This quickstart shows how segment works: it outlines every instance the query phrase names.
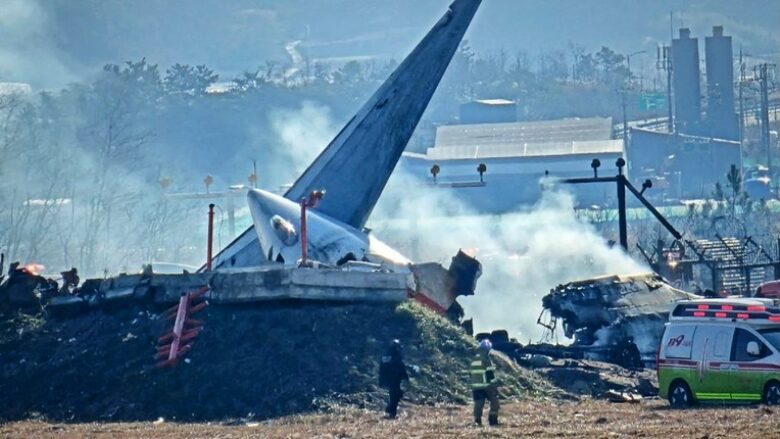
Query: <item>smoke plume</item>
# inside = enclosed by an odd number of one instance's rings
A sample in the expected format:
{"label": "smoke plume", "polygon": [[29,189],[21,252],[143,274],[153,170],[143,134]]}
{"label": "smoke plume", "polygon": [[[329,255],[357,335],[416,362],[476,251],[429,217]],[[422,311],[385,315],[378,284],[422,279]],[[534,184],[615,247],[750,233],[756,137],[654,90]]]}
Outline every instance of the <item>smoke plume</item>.
{"label": "smoke plume", "polygon": [[337,130],[334,126],[330,109],[310,101],[304,101],[298,109],[279,109],[271,112],[270,117],[271,126],[280,143],[271,150],[281,152],[276,168],[278,174],[272,177],[284,183],[290,183],[302,173],[337,134]]}
{"label": "smoke plume", "polygon": [[[592,226],[577,219],[574,210],[575,200],[571,194],[559,188],[546,191],[539,202],[516,213],[501,215],[480,215],[458,198],[457,192],[430,186],[399,168],[394,173],[371,218],[369,226],[378,237],[417,262],[441,262],[446,268],[451,257],[460,249],[474,252],[483,265],[483,274],[478,283],[476,296],[459,298],[469,317],[473,317],[476,331],[506,329],[521,341],[536,340],[542,335],[542,327],[536,324],[541,308],[541,298],[559,284],[600,275],[634,273],[649,270],[615,247],[611,248]],[[272,127],[283,148],[282,166],[290,181],[304,170],[336,134],[329,109],[311,102],[304,102],[298,110],[277,110],[271,114]]]}
{"label": "smoke plume", "polygon": [[2,81],[13,81],[29,83],[35,86],[48,85],[55,83],[63,84],[75,77],[63,61],[62,55],[54,43],[51,32],[51,22],[44,6],[33,0],[5,0],[0,5],[0,77]]}
{"label": "smoke plume", "polygon": [[379,237],[415,258],[416,262],[437,261],[448,267],[449,260],[460,248],[474,252],[483,265],[483,274],[478,283],[476,295],[459,299],[469,317],[473,317],[475,330],[479,332],[505,328],[522,342],[537,341],[542,334],[542,327],[536,324],[541,308],[541,298],[557,285],[575,280],[608,274],[622,274],[650,271],[617,248],[610,248],[605,241],[589,224],[581,222],[575,216],[573,195],[561,189],[550,189],[544,192],[540,201],[533,206],[515,213],[500,215],[478,215],[446,189],[438,189],[416,182],[414,178],[401,173],[394,175],[391,187],[383,196],[375,214],[373,224]]}

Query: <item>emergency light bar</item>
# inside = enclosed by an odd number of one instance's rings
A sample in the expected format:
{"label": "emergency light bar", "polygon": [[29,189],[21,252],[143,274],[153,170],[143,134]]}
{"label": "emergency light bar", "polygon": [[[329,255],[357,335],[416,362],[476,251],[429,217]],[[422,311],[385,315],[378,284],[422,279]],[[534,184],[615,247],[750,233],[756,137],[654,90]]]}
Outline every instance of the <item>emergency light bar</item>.
{"label": "emergency light bar", "polygon": [[698,303],[680,303],[674,309],[672,313],[672,317],[716,318],[748,320],[767,320],[770,322],[780,323],[780,307],[770,307],[763,305],[729,304]]}

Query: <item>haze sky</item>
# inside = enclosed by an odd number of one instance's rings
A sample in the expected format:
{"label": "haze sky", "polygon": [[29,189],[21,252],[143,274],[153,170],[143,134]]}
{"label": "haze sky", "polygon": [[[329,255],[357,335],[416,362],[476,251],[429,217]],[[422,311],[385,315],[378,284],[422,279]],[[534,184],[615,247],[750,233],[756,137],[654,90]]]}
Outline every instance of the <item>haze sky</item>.
{"label": "haze sky", "polygon": [[[5,0],[0,3],[0,82],[28,82],[35,88],[56,87],[97,71],[103,64],[143,58],[165,67],[175,63],[206,64],[227,80],[244,70],[252,70],[272,59],[284,63],[291,61],[285,46],[300,39],[297,49],[310,59],[339,62],[354,59],[401,59],[448,6],[450,0],[239,0],[227,2],[215,0],[132,0]],[[691,27],[693,35],[701,38],[710,34],[712,25],[724,25],[726,34],[734,36],[736,50],[741,46],[754,57],[776,58],[780,48],[780,0],[697,0],[684,2],[669,0],[596,0],[590,1],[556,0],[545,1],[485,0],[466,37],[477,53],[523,50],[532,56],[547,50],[567,50],[570,42],[591,51],[605,45],[621,53],[648,51],[635,62],[638,69],[653,67],[656,45],[670,39],[669,11],[674,11],[674,27]]]}

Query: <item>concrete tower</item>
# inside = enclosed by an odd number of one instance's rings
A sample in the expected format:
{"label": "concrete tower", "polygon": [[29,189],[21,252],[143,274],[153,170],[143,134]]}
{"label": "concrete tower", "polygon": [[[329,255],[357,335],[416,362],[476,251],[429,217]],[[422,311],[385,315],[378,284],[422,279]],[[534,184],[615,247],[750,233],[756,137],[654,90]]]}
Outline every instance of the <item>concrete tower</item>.
{"label": "concrete tower", "polygon": [[723,35],[723,26],[713,26],[713,36],[705,38],[707,97],[706,120],[710,136],[731,140],[738,140],[739,132],[738,120],[735,109],[732,37]]}
{"label": "concrete tower", "polygon": [[698,39],[690,37],[690,30],[682,27],[679,31],[679,38],[672,40],[672,61],[675,119],[677,131],[688,134],[700,134],[701,126],[701,99]]}

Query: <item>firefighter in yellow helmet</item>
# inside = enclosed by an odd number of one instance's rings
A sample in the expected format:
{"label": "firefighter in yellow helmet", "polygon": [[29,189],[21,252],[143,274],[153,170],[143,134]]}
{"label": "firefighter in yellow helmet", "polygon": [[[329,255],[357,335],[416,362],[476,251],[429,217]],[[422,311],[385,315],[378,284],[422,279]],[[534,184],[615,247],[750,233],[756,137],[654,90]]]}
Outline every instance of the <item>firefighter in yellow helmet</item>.
{"label": "firefighter in yellow helmet", "polygon": [[489,355],[492,348],[492,343],[486,339],[481,341],[477,349],[477,353],[471,362],[469,372],[470,381],[474,402],[474,421],[476,425],[482,426],[482,412],[487,399],[490,403],[489,415],[488,417],[489,425],[494,426],[498,425],[499,404],[498,395],[498,381],[496,374],[495,367]]}

